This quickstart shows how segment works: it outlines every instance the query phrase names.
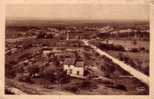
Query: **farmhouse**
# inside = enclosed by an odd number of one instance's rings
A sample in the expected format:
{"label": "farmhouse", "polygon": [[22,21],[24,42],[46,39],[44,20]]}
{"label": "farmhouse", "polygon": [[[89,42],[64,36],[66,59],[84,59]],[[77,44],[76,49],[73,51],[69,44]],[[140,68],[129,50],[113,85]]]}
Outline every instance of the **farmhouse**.
{"label": "farmhouse", "polygon": [[64,66],[63,64],[64,68],[63,66],[64,71],[66,71],[68,75],[72,76],[70,77],[84,78],[84,62],[82,61],[78,61],[74,59],[70,58],[66,58],[64,62]]}

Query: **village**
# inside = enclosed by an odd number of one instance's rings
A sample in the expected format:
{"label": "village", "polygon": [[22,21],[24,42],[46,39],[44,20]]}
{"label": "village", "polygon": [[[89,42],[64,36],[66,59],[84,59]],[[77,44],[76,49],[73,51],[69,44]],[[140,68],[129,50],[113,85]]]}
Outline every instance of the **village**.
{"label": "village", "polygon": [[[23,25],[10,26],[6,26],[5,53],[5,94],[38,94],[42,95],[46,94],[59,95],[68,94],[91,95],[122,95],[120,94],[129,95],[145,95],[149,94],[149,85],[148,81],[149,71],[149,27],[148,23],[144,23],[140,22],[136,23],[131,23],[127,22],[121,23],[106,23],[100,22],[88,23],[84,22],[74,23],[69,22],[56,24],[52,21],[50,24],[40,25],[31,25],[27,26]],[[136,71],[139,75],[136,75]]]}
{"label": "village", "polygon": [[2,74],[2,85],[4,84],[3,93],[10,96],[20,95],[38,95],[54,95],[59,98],[60,95],[101,95],[134,95],[150,95],[151,89],[151,78],[150,72],[151,59],[150,52],[151,54],[150,19],[151,5],[147,4],[148,2],[144,2],[145,4],[132,2],[129,4],[115,2],[117,3],[94,3],[90,2],[84,3],[44,3],[39,2],[38,4],[28,3],[21,4],[11,3],[2,6],[5,16],[2,22],[5,26],[3,39],[5,39],[2,45],[2,50],[5,52],[1,58],[4,69],[1,70],[4,71],[4,78]]}
{"label": "village", "polygon": [[[67,33],[66,40],[46,39],[40,39],[34,38],[30,41],[28,40],[18,41],[14,43],[14,44],[9,42],[6,48],[7,51],[9,49],[13,47],[15,48],[11,50],[11,53],[6,53],[7,57],[6,58],[7,63],[6,74],[8,83],[6,87],[6,92],[11,93],[9,87],[14,86],[23,91],[28,92],[22,86],[14,85],[10,84],[9,82],[15,83],[17,81],[20,83],[25,82],[28,84],[36,85],[43,88],[53,90],[58,90],[58,92],[65,91],[70,93],[68,94],[107,94],[111,92],[114,94],[144,94],[148,91],[148,87],[139,81],[127,72],[121,69],[118,65],[114,64],[111,60],[104,56],[100,55],[93,49],[89,46],[85,45],[82,40],[73,40],[69,39],[69,35]],[[32,44],[27,42],[37,41]],[[18,42],[19,44],[16,46],[13,45]],[[107,40],[105,44],[110,44]],[[15,82],[10,80],[15,78]],[[106,91],[102,91],[105,87]],[[38,94],[37,92],[34,94]],[[60,93],[55,93],[58,94]]]}

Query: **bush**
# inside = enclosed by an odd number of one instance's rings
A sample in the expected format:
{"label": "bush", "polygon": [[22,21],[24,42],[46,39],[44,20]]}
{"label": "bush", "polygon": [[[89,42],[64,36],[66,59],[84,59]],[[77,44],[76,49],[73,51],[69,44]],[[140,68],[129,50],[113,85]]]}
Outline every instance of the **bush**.
{"label": "bush", "polygon": [[121,45],[108,44],[100,44],[97,46],[101,49],[106,50],[110,50],[121,51],[125,51],[125,48]]}
{"label": "bush", "polygon": [[6,88],[5,89],[5,94],[14,95],[15,95],[15,94]]}
{"label": "bush", "polygon": [[32,54],[30,53],[24,53],[23,55],[19,56],[20,57],[17,59],[22,60],[28,59],[32,57]]}
{"label": "bush", "polygon": [[141,46],[140,51],[144,51],[145,53],[146,50],[143,46],[142,48]]}
{"label": "bush", "polygon": [[136,39],[135,41],[134,39],[133,44],[136,45],[137,43]]}
{"label": "bush", "polygon": [[31,40],[27,40],[23,42],[23,48],[26,49],[31,48],[33,46]]}
{"label": "bush", "polygon": [[149,66],[146,66],[146,68],[144,68],[144,73],[148,75],[149,77]]}
{"label": "bush", "polygon": [[146,48],[146,52],[149,53],[149,50],[147,49]]}
{"label": "bush", "polygon": [[41,32],[37,34],[36,37],[37,39],[44,38],[44,39],[53,38],[53,35],[52,34],[48,34],[43,32]]}
{"label": "bush", "polygon": [[125,51],[125,48],[121,45],[115,45],[113,48],[114,50],[119,51]]}
{"label": "bush", "polygon": [[14,65],[18,62],[14,61],[10,61],[10,62],[5,64],[5,76],[9,78],[14,78],[16,75],[16,71],[14,69],[13,65]]}
{"label": "bush", "polygon": [[134,60],[130,59],[128,63],[135,68],[136,66],[136,64]]}
{"label": "bush", "polygon": [[18,79],[19,81],[26,82],[32,84],[34,83],[32,80],[30,75],[21,75]]}
{"label": "bush", "polygon": [[45,37],[45,33],[41,32],[39,32],[36,36],[36,38],[40,39],[38,38],[44,38]]}
{"label": "bush", "polygon": [[80,87],[84,89],[96,89],[97,87],[97,83],[89,79],[87,79],[83,81]]}
{"label": "bush", "polygon": [[29,66],[27,69],[31,76],[34,74],[39,72],[39,67],[35,65],[33,66]]}
{"label": "bush", "polygon": [[44,78],[44,80],[48,81],[48,82],[60,84],[62,87],[62,84],[65,84],[70,82],[70,76],[67,75],[63,70],[59,70],[55,68],[52,68],[48,67],[46,68],[45,66],[45,69],[44,67],[42,71],[40,68],[40,77],[43,78]]}
{"label": "bush", "polygon": [[68,86],[63,89],[70,91],[74,93],[77,93],[79,90],[78,86]]}
{"label": "bush", "polygon": [[107,87],[115,88],[120,90],[127,91],[127,87],[121,84],[110,84],[112,85],[107,85]]}
{"label": "bush", "polygon": [[124,63],[129,63],[130,58],[122,53],[119,53],[119,58],[120,60],[126,62]]}
{"label": "bush", "polygon": [[135,53],[140,52],[137,48],[132,48],[130,51]]}
{"label": "bush", "polygon": [[70,82],[70,76],[68,75],[64,75],[61,81],[62,84],[65,84]]}
{"label": "bush", "polygon": [[116,64],[114,64],[112,60],[107,58],[104,58],[105,64],[104,62],[105,68],[106,71],[104,71],[110,74],[112,74],[114,72]]}

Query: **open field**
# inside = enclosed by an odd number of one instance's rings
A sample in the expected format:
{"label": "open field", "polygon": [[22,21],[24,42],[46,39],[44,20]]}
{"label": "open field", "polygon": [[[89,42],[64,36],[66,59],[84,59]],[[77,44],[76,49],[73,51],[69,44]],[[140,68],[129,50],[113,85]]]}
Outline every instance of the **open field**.
{"label": "open field", "polygon": [[121,53],[131,58],[131,59],[140,61],[145,64],[144,65],[144,66],[148,66],[149,64],[149,54],[147,53],[141,53],[143,54],[139,53],[128,52],[124,52],[118,51],[120,52],[116,51],[107,51],[108,53],[117,58],[118,58],[119,54]]}
{"label": "open field", "polygon": [[[129,58],[134,61],[134,65],[136,65],[133,67],[140,71],[148,75],[149,75],[149,71],[148,73],[149,69],[149,54],[147,53],[141,53],[143,54],[140,53],[126,52],[110,51],[107,51],[107,53],[108,53],[114,57],[119,59],[120,57],[118,56],[123,55]],[[128,63],[128,64],[133,65],[133,64]]]}
{"label": "open field", "polygon": [[[134,44],[134,41],[130,40],[132,41],[128,40],[117,40],[113,39],[115,40],[109,40],[109,42],[113,43],[115,45],[121,45],[127,48],[139,48],[144,47],[145,49],[149,49],[149,48],[150,44],[149,46],[149,41],[136,41],[136,44]],[[103,42],[103,41],[102,40],[102,42]]]}
{"label": "open field", "polygon": [[90,42],[98,47],[102,50],[103,50],[112,56],[132,66],[136,69],[147,75],[149,75],[149,61],[150,63],[149,56],[149,41],[142,41],[138,40],[134,41],[128,40],[119,40],[111,39],[113,40],[108,40],[108,43],[106,40],[102,41],[99,40],[95,41],[90,41]]}

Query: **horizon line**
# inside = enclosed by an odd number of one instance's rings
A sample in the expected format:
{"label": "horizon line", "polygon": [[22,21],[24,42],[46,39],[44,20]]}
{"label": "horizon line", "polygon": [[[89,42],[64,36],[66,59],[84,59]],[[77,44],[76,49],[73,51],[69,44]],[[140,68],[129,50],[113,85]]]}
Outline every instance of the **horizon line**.
{"label": "horizon line", "polygon": [[79,19],[67,20],[61,19],[57,20],[59,19],[53,20],[48,20],[40,19],[42,20],[38,19],[40,20],[36,19],[26,19],[24,20],[5,20],[6,26],[49,26],[55,24],[80,24],[87,23],[91,24],[93,23],[97,24],[98,22],[98,24],[103,23],[101,24],[105,23],[103,24],[107,23],[105,24],[109,23],[107,24],[114,23],[112,24],[117,23],[144,23],[148,24],[151,22],[148,20],[98,20],[100,19],[96,20],[86,19],[87,20],[83,19]]}

